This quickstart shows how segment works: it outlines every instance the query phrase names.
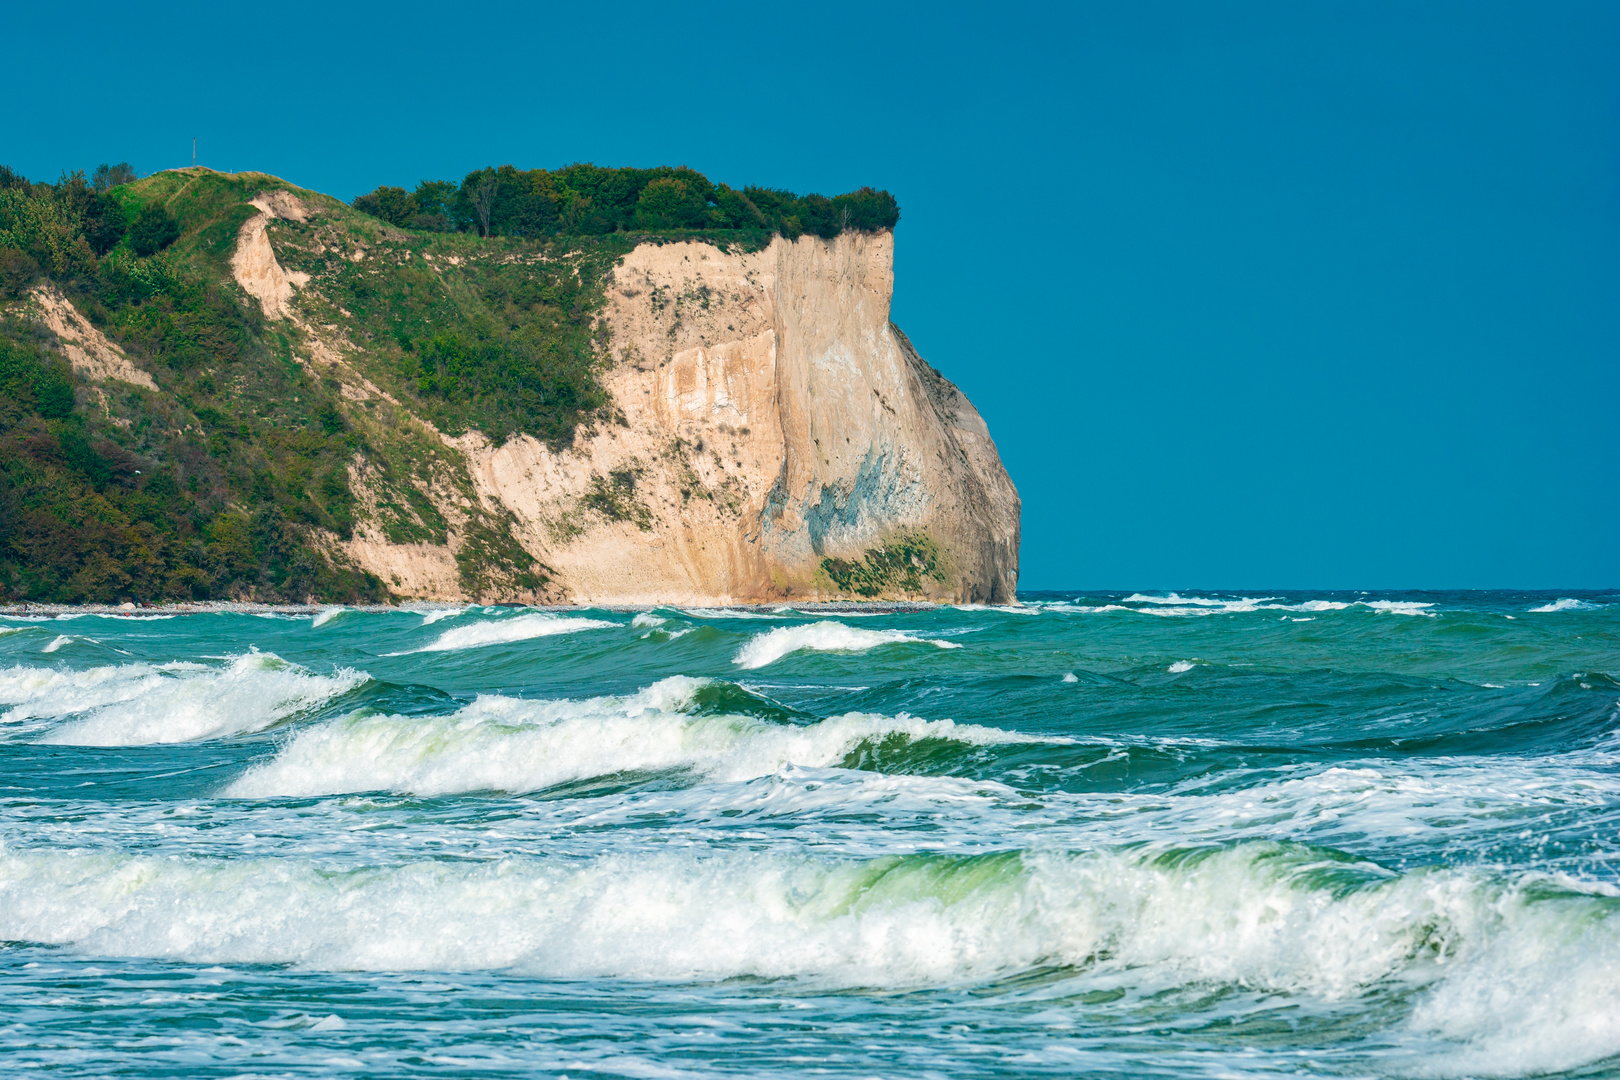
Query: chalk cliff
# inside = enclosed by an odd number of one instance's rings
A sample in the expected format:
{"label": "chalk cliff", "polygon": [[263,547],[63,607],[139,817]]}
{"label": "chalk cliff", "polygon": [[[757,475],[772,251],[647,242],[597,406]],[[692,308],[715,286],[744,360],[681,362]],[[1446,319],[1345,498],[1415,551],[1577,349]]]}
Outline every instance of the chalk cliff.
{"label": "chalk cliff", "polygon": [[480,494],[512,510],[521,544],[551,569],[571,600],[602,603],[734,603],[860,595],[1000,603],[1015,598],[1020,502],[981,417],[957,388],[922,360],[889,318],[893,281],[893,234],[886,232],[774,241],[762,251],[735,255],[702,243],[642,244],[614,272],[607,315],[613,364],[605,379],[620,420],[584,433],[559,454],[527,436],[496,448],[477,433],[459,438]]}

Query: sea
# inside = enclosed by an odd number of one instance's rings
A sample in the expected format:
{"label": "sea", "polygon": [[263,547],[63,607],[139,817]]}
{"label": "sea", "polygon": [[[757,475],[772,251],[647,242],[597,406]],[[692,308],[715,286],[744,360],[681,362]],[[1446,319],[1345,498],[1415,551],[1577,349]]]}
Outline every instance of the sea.
{"label": "sea", "polygon": [[1620,1076],[1620,593],[1186,591],[1032,593],[1006,608],[544,610],[496,606],[0,616],[0,1074],[64,1077],[1605,1077]]}

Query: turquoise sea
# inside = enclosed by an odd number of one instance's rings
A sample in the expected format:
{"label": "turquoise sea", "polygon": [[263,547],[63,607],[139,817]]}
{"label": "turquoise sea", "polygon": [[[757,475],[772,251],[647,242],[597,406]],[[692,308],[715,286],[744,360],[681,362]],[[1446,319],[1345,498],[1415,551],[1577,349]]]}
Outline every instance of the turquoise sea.
{"label": "turquoise sea", "polygon": [[1620,593],[1033,593],[1017,608],[838,613],[773,610],[541,611],[513,608],[0,618],[0,1073],[64,1076],[1117,1077],[1620,1076]]}

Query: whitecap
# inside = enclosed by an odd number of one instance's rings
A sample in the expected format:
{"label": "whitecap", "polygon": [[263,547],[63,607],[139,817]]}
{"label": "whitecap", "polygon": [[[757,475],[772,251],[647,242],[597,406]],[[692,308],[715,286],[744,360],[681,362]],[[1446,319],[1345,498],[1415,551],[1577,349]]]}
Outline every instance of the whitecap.
{"label": "whitecap", "polygon": [[344,613],[346,609],[340,606],[326,607],[312,617],[311,628],[318,628],[330,622]]}
{"label": "whitecap", "polygon": [[692,617],[710,619],[767,620],[778,620],[794,618],[798,616],[790,609],[774,609],[770,611],[724,608],[708,608],[698,607],[679,609],[682,613]]}
{"label": "whitecap", "polygon": [[803,650],[830,652],[863,652],[878,646],[901,643],[927,643],[943,649],[961,648],[960,644],[943,640],[919,638],[897,630],[875,630],[851,627],[831,620],[810,624],[779,628],[754,637],[742,647],[733,659],[734,664],[745,669],[756,669],[772,663],[792,653]]}
{"label": "whitecap", "polygon": [[668,620],[664,617],[648,612],[643,612],[635,615],[630,624],[631,628],[646,628],[664,626]]}
{"label": "whitecap", "polygon": [[1620,925],[1609,890],[1565,878],[1495,875],[1484,869],[1426,869],[1400,874],[1299,846],[1253,841],[1185,858],[1150,849],[865,857],[824,853],[676,850],[570,859],[513,857],[490,863],[434,861],[335,870],[304,859],[181,859],[126,853],[21,849],[0,852],[0,937],[68,948],[83,954],[360,971],[509,971],[538,977],[697,980],[797,977],[827,987],[954,987],[1034,969],[1069,967],[1093,977],[1167,987],[1230,987],[1344,1003],[1381,986],[1411,987],[1417,1000],[1402,1024],[1435,1043],[1423,1073],[1520,1075],[1572,1069],[1620,1053]]}
{"label": "whitecap", "polygon": [[1176,674],[1184,673],[1192,670],[1197,665],[1191,661],[1178,661],[1171,664],[1167,669],[1169,673]]}
{"label": "whitecap", "polygon": [[58,635],[40,650],[44,653],[54,653],[64,646],[73,642],[75,638],[68,635]]}
{"label": "whitecap", "polygon": [[516,642],[595,629],[613,628],[619,624],[602,620],[574,617],[562,617],[540,613],[529,613],[519,616],[458,626],[445,631],[434,642],[416,649],[384,655],[395,656],[424,652],[449,651]]}
{"label": "whitecap", "polygon": [[1587,603],[1574,598],[1562,598],[1555,601],[1541,606],[1528,609],[1531,613],[1549,613],[1576,610],[1583,611],[1598,610],[1598,605]]}
{"label": "whitecap", "polygon": [[1399,601],[1376,600],[1378,601],[1357,601],[1355,605],[1368,608],[1380,613],[1386,613],[1412,616],[1419,615],[1436,618],[1438,613],[1428,610],[1434,606],[1432,603]]}
{"label": "whitecap", "polygon": [[241,734],[261,730],[324,702],[366,681],[368,676],[345,668],[323,677],[269,653],[252,652],[236,657],[220,668],[191,663],[133,664],[77,671],[15,667],[0,674],[0,704],[12,705],[0,720],[9,724],[30,719],[66,721],[46,732],[39,742],[58,745],[138,745],[179,742]]}
{"label": "whitecap", "polygon": [[573,700],[537,700],[485,695],[453,713],[429,718],[356,714],[299,731],[274,759],[248,772],[225,790],[226,796],[250,798],[380,791],[433,795],[490,790],[526,792],[580,779],[624,773],[680,771],[709,780],[734,781],[769,775],[789,764],[820,767],[838,765],[861,743],[894,740],[942,739],[974,745],[1068,742],[945,720],[852,713],[801,726],[772,722],[745,715],[693,715],[685,711],[709,681],[678,676],[664,679],[633,695]]}
{"label": "whitecap", "polygon": [[428,610],[412,611],[423,615],[421,626],[432,625],[442,620],[459,616],[470,610],[468,606],[458,608],[440,608]]}

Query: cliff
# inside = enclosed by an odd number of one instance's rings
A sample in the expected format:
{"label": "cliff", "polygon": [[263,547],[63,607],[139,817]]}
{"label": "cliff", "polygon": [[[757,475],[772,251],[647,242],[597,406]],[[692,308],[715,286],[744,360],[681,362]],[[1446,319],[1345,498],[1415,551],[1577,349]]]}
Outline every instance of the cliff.
{"label": "cliff", "polygon": [[513,510],[523,546],[554,569],[570,596],[581,601],[723,603],[865,595],[925,597],[996,603],[1014,598],[1020,503],[981,418],[958,390],[924,362],[888,318],[893,284],[893,234],[847,233],[831,240],[775,238],[763,251],[733,255],[703,243],[641,244],[614,269],[606,317],[613,361],[603,379],[621,420],[585,433],[559,454],[526,435],[495,449],[477,433],[455,441],[468,457],[480,494]]}
{"label": "cliff", "polygon": [[[865,598],[1011,602],[1016,585],[1020,501],[978,412],[892,325],[893,231],[737,240],[660,236],[534,241],[401,230],[270,176],[187,170],[131,185],[127,198],[163,201],[186,227],[173,251],[138,261],[110,253],[100,274],[213,281],[219,322],[240,321],[237,343],[211,357],[142,331],[176,302],[157,291],[117,308],[46,280],[9,306],[9,318],[41,324],[74,370],[81,421],[32,421],[40,427],[78,422],[104,431],[99,458],[130,457],[124,484],[97,489],[111,503],[174,487],[211,507],[193,510],[192,595],[301,599],[363,594],[441,600],[712,604]],[[84,591],[83,599],[115,600],[141,592],[127,569]],[[287,548],[285,575],[253,574],[243,547],[264,551]],[[175,481],[139,480],[134,461]]]}

